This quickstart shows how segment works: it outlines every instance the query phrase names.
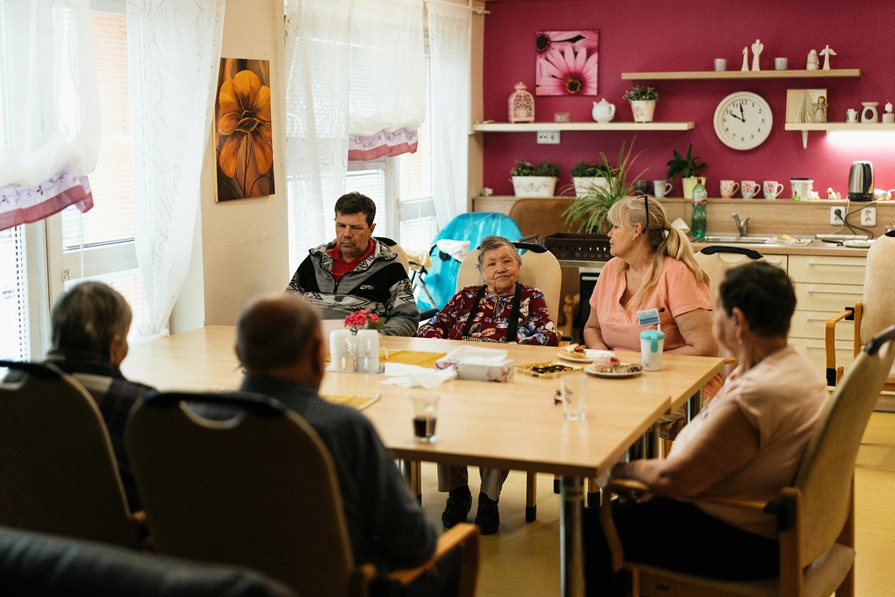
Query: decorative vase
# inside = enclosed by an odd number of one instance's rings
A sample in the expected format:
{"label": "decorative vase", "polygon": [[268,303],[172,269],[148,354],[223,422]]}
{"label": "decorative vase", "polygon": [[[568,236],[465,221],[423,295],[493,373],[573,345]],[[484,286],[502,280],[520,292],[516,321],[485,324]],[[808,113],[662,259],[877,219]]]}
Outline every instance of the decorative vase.
{"label": "decorative vase", "polygon": [[553,197],[557,179],[556,177],[538,176],[512,176],[512,181],[514,189],[514,194],[519,197],[542,198],[546,198]]}
{"label": "decorative vase", "polygon": [[692,192],[697,183],[700,183],[704,186],[706,186],[707,177],[685,177],[681,179],[682,181],[683,195],[685,199],[692,199]]}
{"label": "decorative vase", "polygon": [[633,115],[634,122],[641,123],[648,123],[653,121],[653,118],[656,104],[656,100],[631,100],[630,103]]}
{"label": "decorative vase", "polygon": [[574,187],[576,196],[581,196],[586,194],[591,189],[597,187],[601,187],[607,190],[609,189],[609,181],[604,177],[598,176],[596,177],[572,177]]}
{"label": "decorative vase", "polygon": [[515,91],[511,93],[508,99],[508,119],[510,123],[529,122],[534,122],[534,98],[531,93],[527,91],[526,85],[522,82],[518,82],[514,87]]}

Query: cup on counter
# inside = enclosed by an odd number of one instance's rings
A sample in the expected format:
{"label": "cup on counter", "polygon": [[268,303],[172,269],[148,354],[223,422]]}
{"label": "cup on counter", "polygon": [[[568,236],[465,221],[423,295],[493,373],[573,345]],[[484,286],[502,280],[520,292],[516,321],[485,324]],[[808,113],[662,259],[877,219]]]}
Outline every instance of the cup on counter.
{"label": "cup on counter", "polygon": [[586,418],[585,408],[586,404],[586,376],[583,374],[572,373],[559,376],[559,385],[558,394],[562,404],[564,419],[571,421],[580,421]]}
{"label": "cup on counter", "polygon": [[801,201],[809,200],[811,197],[813,189],[813,179],[802,177],[791,178],[790,181],[792,192],[792,200]]}
{"label": "cup on counter", "polygon": [[660,199],[664,198],[672,191],[673,185],[665,180],[661,179],[653,180],[653,192],[656,199]]}
{"label": "cup on counter", "polygon": [[858,112],[855,108],[851,108],[847,110],[847,123],[858,123]]}
{"label": "cup on counter", "polygon": [[430,444],[435,443],[437,439],[436,430],[437,416],[438,418],[439,395],[430,391],[417,391],[410,395],[412,410],[414,435],[418,443]]}
{"label": "cup on counter", "polygon": [[640,333],[641,347],[641,356],[643,369],[647,371],[656,371],[661,370],[665,334],[658,330],[645,330]]}
{"label": "cup on counter", "polygon": [[783,192],[784,188],[784,185],[774,180],[767,180],[763,182],[762,190],[763,196],[767,199],[772,200],[776,199],[779,194]]}
{"label": "cup on counter", "polygon": [[788,59],[785,57],[775,57],[774,62],[775,66],[775,70],[788,70]]}
{"label": "cup on counter", "polygon": [[734,196],[737,191],[740,187],[740,184],[733,180],[720,180],[720,194],[722,198],[730,198]]}
{"label": "cup on counter", "polygon": [[714,58],[714,71],[727,71],[727,60],[724,58]]}
{"label": "cup on counter", "polygon": [[745,199],[752,199],[759,192],[760,188],[757,182],[752,180],[742,180],[740,185],[742,197]]}

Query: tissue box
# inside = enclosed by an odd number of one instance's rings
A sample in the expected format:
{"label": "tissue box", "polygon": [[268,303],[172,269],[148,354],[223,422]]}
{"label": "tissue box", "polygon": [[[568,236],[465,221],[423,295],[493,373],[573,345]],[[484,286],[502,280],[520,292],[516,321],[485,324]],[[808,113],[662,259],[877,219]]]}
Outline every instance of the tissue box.
{"label": "tissue box", "polygon": [[505,359],[497,363],[489,364],[465,363],[459,362],[455,365],[459,379],[482,381],[507,382],[513,379],[514,373],[514,361],[511,359]]}

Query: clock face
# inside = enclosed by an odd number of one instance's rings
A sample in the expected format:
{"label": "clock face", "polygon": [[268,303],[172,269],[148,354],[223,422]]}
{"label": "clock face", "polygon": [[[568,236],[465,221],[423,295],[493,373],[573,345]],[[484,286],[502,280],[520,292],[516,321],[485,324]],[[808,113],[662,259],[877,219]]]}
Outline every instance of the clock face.
{"label": "clock face", "polygon": [[736,92],[727,96],[721,101],[716,109],[714,117],[714,125],[717,136],[725,145],[738,150],[747,150],[755,148],[765,141],[770,134],[773,122],[770,106],[766,100],[753,92]]}

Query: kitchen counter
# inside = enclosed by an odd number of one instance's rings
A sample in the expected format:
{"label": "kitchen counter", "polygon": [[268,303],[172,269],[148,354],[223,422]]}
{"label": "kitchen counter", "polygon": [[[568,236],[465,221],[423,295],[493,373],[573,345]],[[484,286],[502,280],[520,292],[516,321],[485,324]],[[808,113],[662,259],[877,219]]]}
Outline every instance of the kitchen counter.
{"label": "kitchen counter", "polygon": [[[752,244],[737,243],[736,245],[727,245],[752,249],[763,254],[786,255],[810,255],[856,257],[866,257],[868,249],[864,248],[852,248],[835,245],[814,239],[810,245],[803,245],[765,244],[760,243]],[[709,243],[693,242],[693,247],[696,252],[706,246],[721,245],[725,243]]]}

